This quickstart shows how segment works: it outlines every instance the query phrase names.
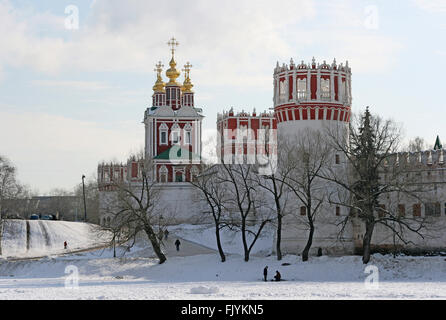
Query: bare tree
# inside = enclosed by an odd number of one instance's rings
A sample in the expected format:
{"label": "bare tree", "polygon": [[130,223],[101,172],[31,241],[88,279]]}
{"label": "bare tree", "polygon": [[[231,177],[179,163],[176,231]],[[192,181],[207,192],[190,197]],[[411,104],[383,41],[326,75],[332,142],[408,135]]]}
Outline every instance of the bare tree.
{"label": "bare tree", "polygon": [[[111,186],[116,190],[108,193],[109,200],[105,210],[110,213],[112,218],[108,230],[113,232],[112,245],[115,245],[117,237],[121,242],[134,241],[139,233],[143,231],[146,235],[161,265],[167,259],[161,248],[163,238],[159,236],[162,230],[162,224],[167,222],[167,217],[163,217],[159,204],[160,189],[156,185],[155,179],[153,177],[153,162],[149,159],[145,159],[141,154],[132,156],[132,160],[138,163],[140,170],[140,178],[138,182],[127,180],[111,182]],[[159,230],[156,230],[157,226]]]}
{"label": "bare tree", "polygon": [[314,236],[316,219],[327,197],[326,191],[327,189],[326,182],[319,177],[322,172],[328,165],[332,155],[332,150],[327,142],[327,138],[320,131],[307,128],[301,131],[298,136],[291,139],[282,147],[286,152],[284,164],[287,168],[288,173],[285,178],[284,181],[295,197],[297,203],[301,204],[301,206],[296,206],[300,212],[296,212],[297,217],[304,215],[305,219],[304,222],[308,229],[308,235],[307,242],[302,252],[302,261],[307,261],[310,249],[312,245]]}
{"label": "bare tree", "polygon": [[428,145],[424,139],[425,138],[419,137],[415,137],[415,138],[410,140],[408,145],[407,148],[408,150],[406,151],[414,152],[418,152],[426,150]]}
{"label": "bare tree", "polygon": [[[219,178],[219,183],[223,184],[229,195],[228,206],[227,208],[230,212],[230,221],[227,226],[241,232],[244,254],[244,260],[249,261],[250,252],[260,235],[264,227],[269,223],[273,221],[273,217],[270,211],[265,207],[266,201],[264,194],[258,190],[257,185],[258,180],[253,165],[237,164],[228,165],[224,163],[218,166],[221,171]],[[248,234],[252,236],[251,242],[248,239]],[[232,212],[237,213],[236,216],[231,215]]]}
{"label": "bare tree", "polygon": [[16,178],[16,169],[8,159],[0,155],[0,220],[4,211],[5,201],[9,199],[16,199],[19,194],[20,194],[22,190],[22,186],[18,182]]}
{"label": "bare tree", "polygon": [[2,238],[4,213],[5,215],[10,209],[7,204],[14,204],[14,200],[20,199],[20,198],[25,192],[25,188],[17,181],[16,176],[16,169],[9,160],[5,157],[0,155],[0,256],[2,253],[1,242]]}
{"label": "bare tree", "polygon": [[281,239],[282,241],[282,229],[283,219],[287,212],[287,197],[289,189],[287,188],[286,181],[291,171],[291,167],[287,165],[288,155],[288,151],[284,143],[279,143],[277,161],[272,160],[268,152],[268,148],[266,148],[266,153],[269,159],[266,165],[268,168],[268,174],[259,174],[254,177],[257,178],[257,183],[259,187],[266,191],[267,195],[271,196],[273,205],[271,207],[268,200],[266,205],[268,209],[275,213],[276,239],[276,252],[277,260],[282,260]]}
{"label": "bare tree", "polygon": [[196,188],[201,191],[202,198],[206,201],[208,209],[204,213],[207,215],[211,215],[214,223],[217,246],[222,263],[226,261],[226,257],[221,242],[220,231],[227,226],[227,222],[225,219],[225,208],[228,201],[228,197],[229,195],[223,184],[220,183],[218,165],[210,165],[202,164],[201,169],[202,169],[202,173],[189,181]]}
{"label": "bare tree", "polygon": [[351,208],[351,213],[343,222],[344,227],[347,222],[357,217],[365,224],[365,233],[363,239],[363,263],[367,264],[370,260],[372,235],[376,225],[380,224],[395,234],[397,238],[406,243],[402,230],[407,230],[422,236],[420,231],[423,227],[423,219],[404,216],[397,210],[397,206],[385,206],[386,199],[398,195],[403,195],[408,198],[414,198],[419,199],[422,189],[415,183],[411,183],[409,174],[410,168],[410,163],[398,158],[397,152],[401,135],[399,127],[391,120],[383,120],[377,116],[372,116],[367,108],[363,115],[349,125],[349,140],[340,139],[339,135],[334,133],[336,130],[329,132],[330,139],[334,147],[345,159],[348,172],[327,168],[321,176],[330,181],[334,182],[343,189],[348,191],[350,198],[338,203]]}

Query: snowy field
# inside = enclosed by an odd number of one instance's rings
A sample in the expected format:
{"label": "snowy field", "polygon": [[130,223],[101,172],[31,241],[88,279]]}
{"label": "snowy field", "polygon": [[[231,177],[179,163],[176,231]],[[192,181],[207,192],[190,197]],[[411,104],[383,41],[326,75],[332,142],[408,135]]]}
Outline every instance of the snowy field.
{"label": "snowy field", "polygon": [[[2,258],[9,258],[37,257],[55,254],[61,254],[72,251],[82,250],[88,248],[101,246],[108,240],[105,234],[97,233],[94,232],[96,225],[87,223],[60,221],[32,220],[4,220],[2,243]],[[64,240],[68,245],[66,251],[64,248]]]}
{"label": "snowy field", "polygon": [[[258,253],[268,249],[260,244],[255,254],[248,263],[236,252],[238,248],[230,235],[226,234],[224,244],[235,245],[228,251],[234,251],[225,263],[221,263],[217,253],[211,248],[209,232],[202,227],[200,232],[193,226],[184,226],[179,230],[172,230],[164,249],[168,257],[168,261],[160,266],[142,241],[123,256],[124,248],[118,248],[118,258],[113,258],[111,249],[104,249],[70,255],[50,257],[38,260],[14,261],[0,260],[0,299],[184,299],[188,300],[211,299],[367,299],[446,299],[446,262],[444,257],[398,257],[374,255],[370,264],[376,266],[379,286],[367,285],[364,281],[369,276],[359,256],[331,257],[312,257],[309,262],[303,263],[298,256],[287,255],[279,263],[273,256],[265,257]],[[273,277],[275,270],[279,270],[286,281],[280,282],[262,282],[262,272],[265,265],[269,266],[268,280]],[[181,235],[182,244],[179,253],[174,249],[173,241]]]}

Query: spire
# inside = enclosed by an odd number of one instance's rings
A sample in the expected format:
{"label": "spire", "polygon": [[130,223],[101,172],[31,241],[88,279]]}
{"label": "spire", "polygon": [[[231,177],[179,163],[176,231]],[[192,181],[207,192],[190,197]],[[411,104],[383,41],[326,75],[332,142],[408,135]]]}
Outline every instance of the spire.
{"label": "spire", "polygon": [[165,92],[164,86],[165,86],[161,76],[162,69],[164,66],[161,62],[160,60],[156,65],[154,71],[157,72],[157,79],[155,85],[153,86],[153,90],[155,93],[160,92]]}
{"label": "spire", "polygon": [[434,149],[435,150],[437,150],[442,149],[442,145],[440,141],[438,134],[435,142]]}
{"label": "spire", "polygon": [[169,85],[175,85],[179,86],[179,85],[176,81],[176,79],[180,76],[180,72],[176,69],[176,64],[174,55],[175,53],[176,47],[178,47],[179,43],[174,37],[172,37],[167,44],[171,49],[172,57],[169,63],[170,67],[166,72],[166,76],[171,80],[166,84]]}
{"label": "spire", "polygon": [[192,66],[188,61],[185,66],[184,64],[184,69],[181,70],[184,71],[185,75],[185,79],[183,85],[183,92],[188,93],[192,93],[193,91],[191,90],[193,86],[193,85],[190,79],[190,70],[192,67]]}

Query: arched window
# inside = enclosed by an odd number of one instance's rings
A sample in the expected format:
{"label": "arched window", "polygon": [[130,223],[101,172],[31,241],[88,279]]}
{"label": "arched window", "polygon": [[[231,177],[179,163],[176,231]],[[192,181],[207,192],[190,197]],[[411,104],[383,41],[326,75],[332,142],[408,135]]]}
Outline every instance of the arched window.
{"label": "arched window", "polygon": [[297,95],[298,99],[306,99],[307,87],[306,78],[302,78],[304,79],[298,79],[297,82]]}
{"label": "arched window", "polygon": [[184,128],[184,143],[187,144],[191,144],[191,131],[192,129],[189,123],[187,123]]}
{"label": "arched window", "polygon": [[287,94],[286,85],[285,81],[280,81],[279,84],[279,101],[281,102],[285,102],[286,100]]}
{"label": "arched window", "polygon": [[167,140],[168,134],[168,128],[166,124],[164,123],[162,123],[159,128],[160,136],[160,144],[163,145],[167,145],[168,143],[168,138]]}
{"label": "arched window", "polygon": [[161,166],[159,170],[159,182],[163,183],[167,183],[168,181],[168,170],[166,166]]}
{"label": "arched window", "polygon": [[185,169],[183,168],[179,169],[174,169],[174,176],[175,182],[184,182],[185,180]]}
{"label": "arched window", "polygon": [[321,98],[324,100],[330,99],[330,80],[328,79],[321,78],[320,80],[321,94]]}
{"label": "arched window", "polygon": [[172,144],[179,144],[180,142],[180,128],[177,122],[172,126],[171,131],[171,137],[170,137]]}

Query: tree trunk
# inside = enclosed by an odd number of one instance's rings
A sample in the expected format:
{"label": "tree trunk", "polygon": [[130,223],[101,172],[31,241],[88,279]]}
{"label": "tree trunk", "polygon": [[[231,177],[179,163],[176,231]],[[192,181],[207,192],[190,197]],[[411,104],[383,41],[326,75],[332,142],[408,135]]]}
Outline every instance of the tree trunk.
{"label": "tree trunk", "polygon": [[242,218],[241,224],[242,222],[241,230],[242,236],[242,240],[244,251],[244,261],[247,262],[249,261],[249,251],[246,238],[246,219],[247,218],[243,217]]}
{"label": "tree trunk", "polygon": [[226,260],[226,258],[221,244],[220,233],[220,229],[218,224],[216,224],[216,228],[215,233],[216,231],[216,237],[218,250],[221,258],[221,262],[225,262]]}
{"label": "tree trunk", "polygon": [[116,258],[116,241],[114,236],[113,239],[113,257]]}
{"label": "tree trunk", "polygon": [[309,251],[312,245],[312,243],[314,232],[314,226],[312,222],[310,222],[310,230],[308,238],[307,243],[302,253],[302,261],[308,261]]}
{"label": "tree trunk", "polygon": [[367,264],[370,260],[371,250],[371,240],[373,232],[374,226],[374,222],[370,221],[366,221],[366,231],[363,240],[363,259],[362,257],[363,264]]}
{"label": "tree trunk", "polygon": [[160,247],[160,243],[158,241],[157,236],[151,227],[152,226],[146,225],[144,228],[145,231],[150,241],[155,252],[155,253],[159,259],[159,264],[161,264],[165,262],[167,260]]}
{"label": "tree trunk", "polygon": [[2,255],[2,246],[1,242],[2,244],[3,230],[3,220],[0,216],[0,255]]}
{"label": "tree trunk", "polygon": [[281,244],[281,240],[282,222],[282,217],[280,213],[278,214],[277,227],[277,234],[276,245],[277,259],[278,261],[282,260]]}

